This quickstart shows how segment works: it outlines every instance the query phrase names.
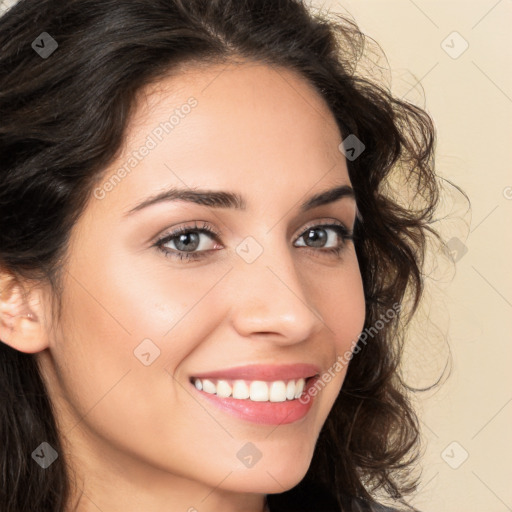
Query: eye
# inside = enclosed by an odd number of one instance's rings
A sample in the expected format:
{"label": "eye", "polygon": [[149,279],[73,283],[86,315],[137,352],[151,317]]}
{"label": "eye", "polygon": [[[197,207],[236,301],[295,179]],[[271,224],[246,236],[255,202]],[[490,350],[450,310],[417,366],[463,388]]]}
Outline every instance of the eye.
{"label": "eye", "polygon": [[[219,234],[209,223],[203,222],[199,226],[197,222],[191,226],[183,226],[161,237],[154,245],[168,257],[184,260],[196,260],[204,257],[215,248],[207,249],[208,244],[202,243],[201,234],[206,235],[210,240],[219,242]],[[330,224],[314,224],[310,226],[299,236],[298,240],[304,239],[307,243],[295,247],[303,247],[314,252],[339,256],[349,240],[353,239],[353,233],[342,223],[332,223]],[[169,249],[169,244],[175,245]]]}
{"label": "eye", "polygon": [[[307,228],[305,232],[300,236],[298,240],[304,239],[307,241],[304,246],[316,252],[319,252],[316,248],[323,249],[320,252],[326,253],[340,257],[339,256],[347,244],[348,241],[353,240],[354,237],[352,232],[342,223],[314,225]],[[335,233],[329,237],[328,231]],[[335,244],[328,247],[326,247],[327,244]],[[342,241],[338,243],[337,238]]]}
{"label": "eye", "polygon": [[[184,226],[177,229],[157,240],[155,246],[165,253],[163,254],[170,257],[176,257],[180,259],[198,259],[204,256],[204,253],[207,252],[201,242],[199,234],[205,234],[211,239],[218,239],[219,234],[207,222],[203,222],[200,226],[197,222],[192,226]],[[165,248],[171,242],[176,248],[172,249]],[[200,252],[192,252],[197,250],[201,248]]]}

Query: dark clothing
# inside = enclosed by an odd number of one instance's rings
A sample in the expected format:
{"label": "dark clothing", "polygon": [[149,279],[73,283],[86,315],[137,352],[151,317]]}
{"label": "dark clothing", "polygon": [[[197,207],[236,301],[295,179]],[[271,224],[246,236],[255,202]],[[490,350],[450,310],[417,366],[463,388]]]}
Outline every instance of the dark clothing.
{"label": "dark clothing", "polygon": [[390,508],[385,506],[371,503],[365,500],[346,496],[342,508],[338,504],[337,500],[332,495],[329,490],[321,486],[313,486],[309,483],[306,489],[299,486],[281,494],[268,495],[267,499],[270,512],[397,512],[395,508]]}
{"label": "dark clothing", "polygon": [[361,499],[353,498],[350,509],[340,509],[335,503],[331,508],[326,508],[322,505],[309,505],[303,504],[298,508],[293,508],[287,507],[285,508],[273,506],[269,500],[269,508],[270,512],[397,512],[396,509],[377,504],[369,503]]}

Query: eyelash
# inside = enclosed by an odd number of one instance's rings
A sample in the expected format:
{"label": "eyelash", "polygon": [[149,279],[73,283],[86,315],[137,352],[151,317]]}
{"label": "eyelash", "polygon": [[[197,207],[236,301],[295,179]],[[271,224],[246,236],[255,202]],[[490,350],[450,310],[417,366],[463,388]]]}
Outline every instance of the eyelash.
{"label": "eyelash", "polygon": [[[206,253],[216,250],[192,252],[165,249],[163,246],[181,235],[193,232],[206,234],[218,242],[219,234],[212,226],[205,222],[200,226],[195,222],[193,226],[183,226],[165,235],[157,240],[153,245],[167,257],[176,258],[182,260],[193,261],[198,260],[204,257]],[[299,239],[304,237],[309,230],[320,228],[328,228],[333,230],[339,235],[342,240],[342,245],[334,248],[322,249],[317,249],[305,246],[300,246],[310,251],[317,253],[319,251],[338,258],[345,247],[347,241],[354,240],[354,234],[343,224],[332,223],[330,224],[313,224],[305,228],[304,232],[299,237]]]}

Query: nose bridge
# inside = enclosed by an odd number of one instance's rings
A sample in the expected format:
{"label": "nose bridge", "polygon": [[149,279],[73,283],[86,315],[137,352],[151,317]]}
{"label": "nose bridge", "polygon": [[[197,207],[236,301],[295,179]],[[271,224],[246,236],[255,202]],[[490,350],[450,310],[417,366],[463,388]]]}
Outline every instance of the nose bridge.
{"label": "nose bridge", "polygon": [[236,248],[235,268],[231,278],[237,280],[236,304],[232,308],[232,319],[236,328],[241,335],[247,336],[258,333],[274,334],[285,343],[299,342],[307,338],[319,330],[325,325],[321,316],[310,301],[309,294],[297,271],[292,252],[297,249],[289,248],[277,232],[259,237],[260,241],[251,236],[246,237]]}

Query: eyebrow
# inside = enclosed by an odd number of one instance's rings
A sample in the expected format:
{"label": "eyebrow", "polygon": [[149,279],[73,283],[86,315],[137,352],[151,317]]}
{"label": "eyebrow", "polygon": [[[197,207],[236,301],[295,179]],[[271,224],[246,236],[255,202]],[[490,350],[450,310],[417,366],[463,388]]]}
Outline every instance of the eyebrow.
{"label": "eyebrow", "polygon": [[[247,209],[247,203],[241,195],[235,192],[194,189],[185,189],[171,188],[149,198],[143,201],[127,212],[124,216],[129,216],[136,212],[158,203],[173,201],[184,201],[212,208],[231,208],[244,211]],[[300,212],[303,213],[311,209],[337,201],[343,198],[350,198],[355,200],[355,194],[353,188],[348,185],[342,185],[335,188],[323,191],[312,196],[300,205]]]}

